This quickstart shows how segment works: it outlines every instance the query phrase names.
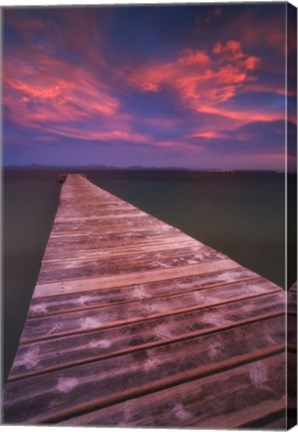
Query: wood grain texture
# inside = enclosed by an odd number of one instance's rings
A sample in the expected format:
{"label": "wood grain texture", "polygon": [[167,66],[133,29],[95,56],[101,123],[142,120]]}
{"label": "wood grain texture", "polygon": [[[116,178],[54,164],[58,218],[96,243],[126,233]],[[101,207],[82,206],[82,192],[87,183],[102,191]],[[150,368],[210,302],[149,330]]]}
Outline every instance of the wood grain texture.
{"label": "wood grain texture", "polygon": [[[130,400],[61,422],[61,425],[78,425],[139,427],[143,426],[152,427],[197,427],[201,429],[210,427],[224,429],[238,428],[244,424],[255,422],[266,415],[274,413],[284,407],[283,378],[279,372],[279,368],[284,369],[284,356],[281,354],[267,359],[243,365],[221,373],[178,385],[174,387],[135,399]],[[218,393],[223,396],[219,400]],[[217,391],[214,391],[215,382]]]}
{"label": "wood grain texture", "polygon": [[[41,375],[38,377],[22,378],[22,386],[16,381],[8,382],[5,388],[4,409],[5,421],[9,420],[17,413],[21,422],[25,420],[21,413],[25,413],[31,423],[54,421],[58,420],[65,416],[70,416],[85,410],[91,410],[98,406],[116,402],[124,398],[137,397],[145,392],[149,392],[217,371],[232,367],[242,362],[259,359],[266,355],[284,350],[284,316],[278,316],[262,321],[262,325],[258,322],[248,324],[216,333],[199,336],[197,339],[193,338],[93,362],[83,365],[75,366]],[[23,388],[30,388],[30,394],[24,393]],[[45,408],[41,412],[38,408],[41,402]]]}
{"label": "wood grain texture", "polygon": [[85,277],[74,279],[67,279],[54,282],[37,283],[34,293],[34,297],[42,297],[52,295],[59,295],[68,293],[81,292],[93,290],[108,289],[124,286],[169,280],[183,277],[194,276],[200,274],[207,274],[224,270],[237,268],[241,267],[229,259],[222,259],[222,260],[182,266],[175,266],[167,268],[149,269],[135,272],[120,274],[114,274],[89,278]]}
{"label": "wood grain texture", "polygon": [[[46,315],[60,313],[64,311],[79,310],[77,309],[112,305],[120,303],[127,303],[131,301],[182,294],[190,291],[220,287],[227,284],[231,285],[236,283],[257,280],[261,278],[246,269],[238,268],[238,269],[186,277],[177,278],[172,280],[170,279],[155,283],[135,284],[113,288],[97,290],[92,290],[83,292],[77,292],[55,296],[51,296],[33,297],[28,314],[30,318]],[[224,289],[220,290],[224,293]]]}
{"label": "wood grain texture", "polygon": [[100,276],[125,274],[167,268],[171,268],[176,265],[182,266],[192,264],[206,263],[219,260],[224,259],[224,256],[209,248],[203,248],[200,250],[194,251],[188,248],[181,248],[166,251],[143,253],[126,257],[105,257],[74,261],[48,262],[44,263],[40,271],[39,278],[39,283],[45,283],[60,280],[71,280],[83,278],[94,278]]}
{"label": "wood grain texture", "polygon": [[248,282],[232,286],[230,290],[214,289],[206,290],[198,292],[195,291],[180,295],[149,299],[137,300],[127,303],[98,308],[85,308],[78,311],[65,313],[63,315],[45,316],[27,320],[22,335],[21,343],[27,343],[33,341],[55,337],[58,335],[67,335],[73,333],[79,333],[100,328],[107,328],[128,323],[151,319],[155,317],[169,316],[175,313],[180,313],[208,307],[217,304],[240,300],[265,294],[276,291],[276,289],[272,288],[270,283],[266,284],[262,279],[258,281]]}
{"label": "wood grain texture", "polygon": [[176,236],[172,239],[163,238],[161,242],[150,243],[149,242],[134,246],[135,245],[129,245],[107,248],[104,250],[98,250],[98,244],[96,248],[81,249],[73,248],[67,251],[63,250],[58,253],[55,251],[55,247],[48,248],[43,260],[43,264],[50,262],[54,262],[61,263],[61,261],[73,261],[86,260],[96,258],[122,256],[124,257],[138,255],[142,253],[154,252],[157,254],[165,249],[166,251],[179,249],[187,247],[196,247],[195,252],[201,250],[200,245],[196,244],[196,242],[188,239],[183,236]]}
{"label": "wood grain texture", "polygon": [[[229,428],[261,424],[269,426],[283,423],[285,406],[285,293],[281,288],[211,248],[94,185],[81,175],[68,175],[61,190],[60,203],[45,253],[17,353],[4,392],[4,422],[19,424],[58,423],[68,425],[91,425]],[[296,299],[294,288],[287,298],[291,317],[295,314],[293,303]],[[292,405],[295,390],[292,386],[288,403]],[[290,331],[289,346],[297,342]],[[288,360],[293,368],[294,350]]]}
{"label": "wood grain texture", "polygon": [[105,329],[86,331],[80,334],[75,334],[59,338],[49,339],[19,346],[18,357],[19,361],[15,363],[10,375],[10,379],[36,374],[46,370],[58,369],[75,364],[80,364],[98,359],[159,345],[225,329],[251,322],[263,320],[273,316],[284,315],[284,301],[280,293],[265,295],[261,299],[256,297],[238,302],[230,302],[200,310],[195,310],[146,320]]}

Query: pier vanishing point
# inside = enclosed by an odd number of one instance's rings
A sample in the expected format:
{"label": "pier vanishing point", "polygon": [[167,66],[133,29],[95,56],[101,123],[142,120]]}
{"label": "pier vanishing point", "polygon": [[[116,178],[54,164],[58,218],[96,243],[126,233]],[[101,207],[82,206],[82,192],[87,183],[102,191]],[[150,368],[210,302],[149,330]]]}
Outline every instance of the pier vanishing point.
{"label": "pier vanishing point", "polygon": [[93,184],[81,175],[69,174],[61,188],[60,202],[14,362],[4,389],[3,404],[4,424],[39,424],[159,427],[235,428],[243,427],[284,428],[287,399],[285,395],[285,291],[278,286],[218,252]]}

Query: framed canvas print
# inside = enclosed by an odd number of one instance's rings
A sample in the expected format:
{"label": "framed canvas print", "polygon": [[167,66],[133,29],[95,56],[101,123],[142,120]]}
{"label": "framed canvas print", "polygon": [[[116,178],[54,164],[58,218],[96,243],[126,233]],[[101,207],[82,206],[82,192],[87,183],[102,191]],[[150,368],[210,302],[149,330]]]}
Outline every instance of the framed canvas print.
{"label": "framed canvas print", "polygon": [[2,6],[2,37],[3,249],[2,423],[6,425],[32,425],[222,429],[286,430],[296,425],[297,387],[296,337],[297,223],[297,9],[293,4],[282,2],[237,2],[37,6]]}

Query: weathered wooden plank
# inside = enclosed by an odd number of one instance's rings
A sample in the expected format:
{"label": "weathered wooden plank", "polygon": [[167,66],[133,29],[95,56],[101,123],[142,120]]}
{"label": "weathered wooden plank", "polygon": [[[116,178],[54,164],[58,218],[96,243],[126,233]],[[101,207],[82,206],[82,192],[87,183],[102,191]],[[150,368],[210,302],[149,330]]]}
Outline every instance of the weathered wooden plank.
{"label": "weathered wooden plank", "polygon": [[[128,219],[131,218],[140,218],[144,217],[144,213],[136,208],[124,208],[121,210],[116,210],[110,209],[106,209],[98,215],[97,212],[93,212],[89,215],[74,215],[72,211],[67,213],[56,215],[55,220],[55,224],[59,226],[63,224],[78,224],[88,223],[98,222],[108,220],[118,220],[124,217]],[[95,210],[92,207],[91,211]]]}
{"label": "weathered wooden plank", "polygon": [[[181,428],[185,427],[230,429],[238,428],[284,408],[284,378],[279,370],[284,370],[284,356],[280,354],[273,357],[241,366],[221,373],[178,385],[174,387],[135,399],[130,400],[61,422],[60,425],[103,426],[142,427],[146,426],[155,427],[168,427]],[[216,382],[216,392],[214,387]]]}
{"label": "weathered wooden plank", "polygon": [[100,218],[109,217],[136,215],[143,214],[141,210],[124,202],[117,202],[113,203],[111,202],[104,204],[98,199],[97,202],[91,205],[87,203],[87,205],[78,212],[73,212],[73,204],[69,205],[65,204],[57,210],[55,221],[59,222],[77,220],[91,220]]}
{"label": "weathered wooden plank", "polygon": [[[76,197],[78,192],[75,190],[68,194],[68,198],[62,196],[62,203],[63,205],[59,207],[59,213],[68,212],[69,214],[72,210],[75,204],[79,205],[80,201],[84,200],[86,204],[82,210],[82,212],[91,208],[98,208],[99,210],[107,208],[120,209],[124,208],[127,209],[135,209],[136,207],[126,201],[122,200],[117,197],[113,195],[108,196],[104,197],[100,192],[95,195],[91,195],[88,187],[84,187],[83,196],[78,200]],[[88,192],[88,196],[86,200],[86,192]],[[96,188],[102,191],[104,189]],[[62,195],[64,191],[64,187],[62,193]]]}
{"label": "weathered wooden plank", "polygon": [[112,305],[108,307],[92,308],[84,308],[78,311],[65,313],[57,315],[44,316],[27,320],[21,338],[21,343],[25,343],[29,341],[51,338],[60,334],[67,334],[108,327],[148,319],[159,316],[167,316],[179,312],[179,313],[210,306],[216,304],[220,304],[278,291],[276,287],[269,282],[260,279],[259,281],[247,282],[240,285],[233,285],[229,291],[228,287],[223,293],[222,289],[213,289],[201,291],[195,291],[180,295],[148,299],[138,300],[128,303]]}
{"label": "weathered wooden plank", "polygon": [[82,293],[78,292],[56,296],[33,297],[28,314],[29,318],[50,314],[90,307],[105,306],[149,298],[160,297],[180,294],[191,291],[203,289],[208,289],[216,286],[220,286],[224,296],[225,290],[223,285],[256,280],[261,278],[246,268],[237,268],[237,269],[199,275],[163,281],[155,283],[149,283],[138,285],[133,285],[123,286],[113,289],[106,289],[86,291]]}
{"label": "weathered wooden plank", "polygon": [[151,270],[134,273],[129,273],[121,275],[104,276],[96,278],[70,280],[64,282],[40,283],[39,281],[35,288],[33,296],[38,297],[53,295],[58,295],[68,293],[81,292],[93,290],[106,289],[135,284],[140,284],[168,280],[201,274],[205,274],[231,269],[240,268],[240,265],[229,259],[223,259],[225,260],[215,261],[193,265],[180,266],[159,270]]}
{"label": "weathered wooden plank", "polygon": [[181,239],[181,235],[172,232],[164,233],[157,233],[151,230],[142,232],[138,231],[126,233],[112,233],[90,236],[92,235],[85,234],[81,236],[74,236],[62,237],[54,240],[50,238],[48,242],[47,249],[53,249],[53,253],[56,246],[61,247],[66,251],[71,250],[69,251],[75,250],[79,247],[82,247],[82,250],[87,250],[97,248],[101,248],[105,249],[114,248],[118,246],[127,248],[132,247],[136,247],[139,245],[151,245],[160,244],[165,242],[172,243]]}
{"label": "weathered wooden plank", "polygon": [[61,237],[53,239],[50,236],[47,246],[47,251],[51,249],[55,256],[55,248],[58,252],[61,247],[64,251],[71,250],[75,250],[78,248],[82,248],[82,250],[87,250],[97,248],[103,248],[105,249],[114,248],[118,246],[123,247],[152,244],[159,244],[165,242],[179,241],[181,237],[181,234],[170,230],[166,230],[162,233],[151,230],[144,231],[132,231],[124,233],[107,233],[99,235],[91,235],[87,234],[75,236]]}
{"label": "weathered wooden plank", "polygon": [[51,239],[74,237],[74,238],[79,237],[85,234],[92,235],[99,234],[126,234],[128,238],[133,236],[132,231],[139,231],[141,235],[145,234],[148,230],[153,230],[155,234],[160,234],[168,232],[176,233],[180,232],[174,228],[167,226],[157,226],[153,223],[149,223],[145,225],[141,223],[135,224],[131,223],[130,225],[128,224],[125,226],[120,226],[116,224],[104,227],[100,230],[99,228],[93,229],[90,225],[89,229],[73,231],[64,231],[59,233],[53,232],[51,234]]}
{"label": "weathered wooden plank", "polygon": [[226,259],[224,255],[207,247],[203,247],[195,251],[191,248],[165,250],[158,253],[151,252],[125,257],[103,257],[86,260],[53,262],[46,262],[41,268],[38,280],[41,283],[70,279],[89,278],[108,275],[117,275],[129,273],[156,269],[171,268],[176,265],[180,266],[221,260]]}
{"label": "weathered wooden plank", "polygon": [[[109,264],[116,267],[123,262],[127,261],[128,263],[149,262],[153,262],[169,258],[184,258],[190,261],[195,261],[187,263],[197,263],[196,258],[200,262],[205,259],[207,260],[211,256],[220,259],[225,259],[224,255],[204,245],[197,245],[176,243],[176,244],[167,245],[159,250],[148,250],[141,251],[140,248],[130,249],[126,254],[126,249],[113,249],[109,251],[103,251],[103,253],[97,257],[92,256],[88,258],[83,254],[83,262],[81,263],[81,258],[78,250],[78,260],[73,256],[71,260],[73,266],[86,266],[89,262],[99,266],[106,266]],[[66,261],[66,265],[68,265],[70,260],[61,259],[43,262],[41,269],[48,272],[60,270]]]}
{"label": "weathered wooden plank", "polygon": [[181,238],[165,240],[159,243],[149,243],[134,245],[124,245],[116,247],[105,248],[104,250],[97,248],[82,249],[74,248],[66,251],[64,250],[55,252],[56,248],[53,246],[48,248],[43,258],[43,264],[53,262],[57,262],[87,260],[91,258],[108,257],[136,255],[143,253],[155,252],[157,256],[159,252],[187,248],[192,248],[198,251],[203,247],[201,245],[189,240],[183,236],[179,237]]}
{"label": "weathered wooden plank", "polygon": [[[34,377],[23,378],[20,386],[20,381],[8,382],[5,388],[4,407],[4,422],[24,423],[28,424],[40,422],[58,421],[71,416],[131,397],[135,397],[139,395],[202,376],[239,365],[243,362],[249,362],[278,352],[284,349],[284,317],[280,316],[211,334],[201,336],[123,355],[85,365],[77,366],[40,375],[38,380]],[[264,380],[257,369],[254,374],[256,381]],[[24,393],[24,388],[30,388],[30,394]],[[283,375],[280,369],[279,376]]]}
{"label": "weathered wooden plank", "polygon": [[87,203],[83,212],[73,212],[73,204],[68,211],[64,206],[56,214],[55,221],[55,225],[62,228],[63,226],[67,227],[71,222],[79,226],[83,224],[87,221],[97,222],[110,223],[115,219],[124,218],[124,220],[135,219],[154,220],[159,225],[164,222],[148,214],[136,207],[129,205],[124,202],[120,205],[105,203],[100,199],[93,204]]}
{"label": "weathered wooden plank", "polygon": [[86,225],[82,220],[71,224],[67,222],[54,223],[51,235],[52,238],[63,235],[77,235],[83,232],[96,233],[103,233],[111,231],[116,232],[122,232],[134,230],[144,230],[152,228],[157,231],[165,232],[171,229],[177,232],[180,230],[164,223],[145,213],[143,217],[134,218],[127,216],[123,216],[120,220],[116,219],[106,219],[96,220],[91,223]]}
{"label": "weathered wooden plank", "polygon": [[78,221],[75,223],[68,223],[68,221],[57,223],[55,222],[52,229],[51,236],[74,234],[87,231],[90,232],[102,233],[112,229],[118,230],[120,227],[123,231],[132,229],[141,229],[143,230],[147,228],[154,227],[154,229],[164,229],[164,223],[160,221],[157,222],[155,219],[149,216],[144,215],[141,217],[133,217],[123,216],[119,221],[119,218],[112,219],[108,218],[97,220],[91,221],[93,223],[87,224],[83,221]]}
{"label": "weathered wooden plank", "polygon": [[21,343],[26,343],[30,341],[51,338],[60,334],[64,335],[72,333],[101,328],[106,328],[127,323],[134,322],[159,316],[167,316],[179,312],[179,313],[223,303],[279,291],[276,286],[265,280],[260,279],[252,282],[246,282],[233,285],[229,290],[227,286],[225,290],[219,289],[214,289],[199,291],[194,291],[179,295],[150,299],[136,300],[129,303],[120,304],[97,308],[83,308],[77,311],[65,313],[57,315],[44,316],[27,320],[21,338]]}
{"label": "weathered wooden plank", "polygon": [[56,369],[86,362],[140,349],[155,346],[166,343],[217,331],[255,321],[260,321],[270,316],[284,314],[284,299],[282,293],[277,293],[264,296],[245,299],[241,303],[237,302],[227,303],[189,312],[171,315],[167,317],[161,317],[107,329],[88,332],[28,344],[20,345],[15,363],[9,377],[10,380],[39,373],[43,371]]}

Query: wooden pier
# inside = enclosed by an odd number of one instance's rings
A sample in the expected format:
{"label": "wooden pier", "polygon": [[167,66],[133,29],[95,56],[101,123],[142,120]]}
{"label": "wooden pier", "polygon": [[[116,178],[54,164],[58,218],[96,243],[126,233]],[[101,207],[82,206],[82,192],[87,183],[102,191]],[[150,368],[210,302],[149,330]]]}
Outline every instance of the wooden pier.
{"label": "wooden pier", "polygon": [[217,428],[259,427],[263,428],[285,428],[285,362],[285,294],[281,288],[189,236],[99,188],[80,175],[68,175],[62,187],[60,203],[46,250],[15,360],[4,390],[4,424],[34,424],[142,426]]}

